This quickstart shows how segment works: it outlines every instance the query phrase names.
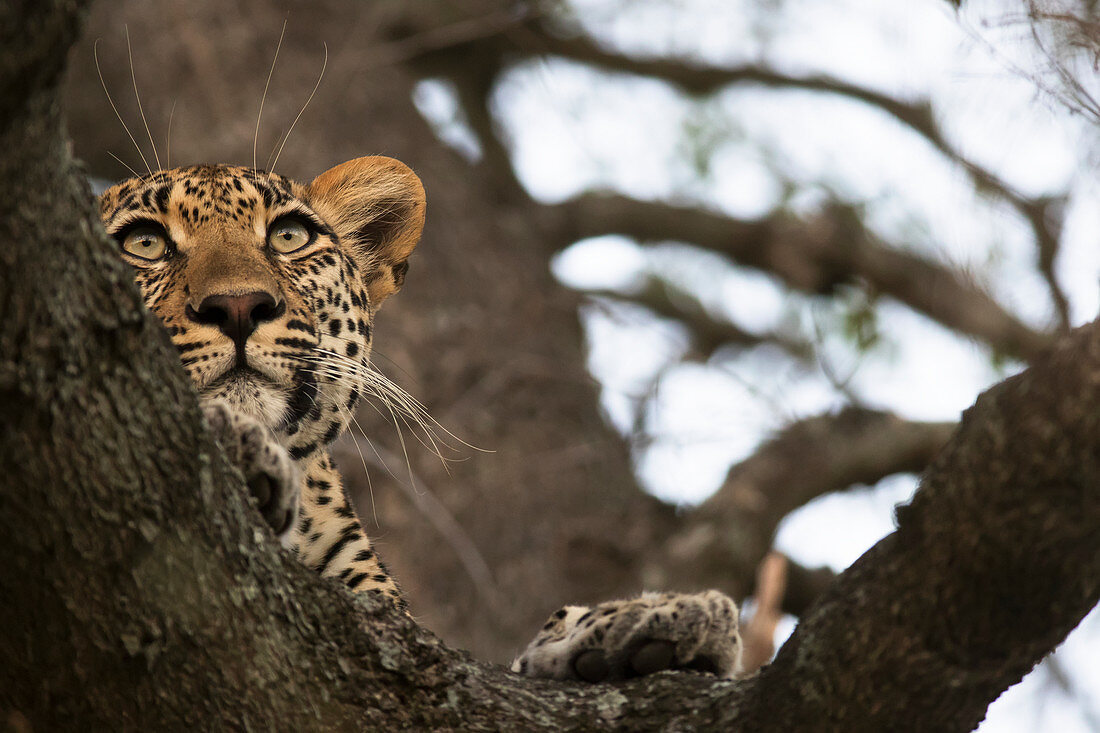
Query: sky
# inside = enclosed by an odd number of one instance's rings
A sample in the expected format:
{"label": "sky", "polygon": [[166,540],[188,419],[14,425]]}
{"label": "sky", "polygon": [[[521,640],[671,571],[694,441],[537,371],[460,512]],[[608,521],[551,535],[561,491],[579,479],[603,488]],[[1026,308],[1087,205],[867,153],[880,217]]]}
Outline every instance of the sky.
{"label": "sky", "polygon": [[[494,112],[509,137],[518,176],[534,198],[553,203],[589,189],[610,189],[643,199],[688,201],[738,217],[759,217],[780,204],[810,212],[830,190],[864,204],[869,225],[887,240],[974,274],[1004,305],[1036,328],[1050,326],[1053,311],[1047,289],[1033,266],[1035,247],[1020,217],[1001,203],[977,196],[965,172],[891,117],[858,102],[809,92],[737,87],[705,101],[687,99],[659,81],[604,74],[568,61],[535,61],[510,70],[494,95]],[[682,362],[690,344],[681,329],[640,309],[595,299],[583,308],[591,371],[602,387],[601,403],[608,420],[626,435],[640,423],[650,438],[634,447],[639,479],[652,494],[681,505],[697,504],[719,487],[731,464],[751,454],[767,436],[792,420],[834,409],[846,402],[837,381],[864,403],[915,420],[956,420],[981,391],[1023,367],[993,359],[988,352],[896,302],[877,307],[880,344],[866,352],[838,334],[838,325],[860,305],[858,292],[843,302],[790,293],[768,274],[737,267],[674,242],[644,250],[626,237],[603,237],[576,243],[557,257],[552,270],[563,283],[576,289],[630,290],[655,271],[697,295],[708,310],[752,332],[776,331],[817,338],[832,380],[768,347],[720,353],[704,364]],[[1096,176],[1087,168],[1095,143],[1088,120],[1068,114],[1019,71],[1033,62],[1019,42],[1021,30],[989,10],[997,4],[975,0],[960,18],[941,0],[630,0],[572,0],[567,5],[587,32],[612,49],[641,56],[671,56],[714,65],[762,62],[788,73],[826,74],[902,98],[930,98],[947,137],[959,150],[1029,196],[1069,194],[1066,234],[1056,274],[1069,296],[1074,326],[1094,318],[1100,303]],[[899,474],[870,487],[820,498],[789,516],[780,527],[776,546],[800,563],[843,569],[893,528],[893,509],[916,489],[916,477]],[[982,732],[1097,730],[1100,719],[1100,664],[1089,650],[1100,643],[1100,613],[1091,614],[1057,654],[1081,700],[1069,701],[1042,667],[992,705]],[[472,159],[479,155],[476,141],[456,117],[457,101],[445,83],[430,80],[419,87],[416,102],[443,138]],[[706,166],[692,164],[705,149]]]}

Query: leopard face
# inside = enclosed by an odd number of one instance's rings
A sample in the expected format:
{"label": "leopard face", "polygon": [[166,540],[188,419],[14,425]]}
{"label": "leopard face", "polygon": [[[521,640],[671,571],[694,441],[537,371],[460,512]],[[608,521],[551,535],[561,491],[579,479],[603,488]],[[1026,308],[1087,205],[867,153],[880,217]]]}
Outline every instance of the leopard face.
{"label": "leopard face", "polygon": [[263,171],[224,165],[179,168],[121,182],[100,197],[102,222],[133,270],[147,307],[164,323],[202,400],[223,400],[263,422],[299,460],[335,439],[346,425],[362,390],[362,375],[369,360],[374,315],[384,299],[400,288],[423,223],[424,199],[419,180],[406,166],[387,158],[359,158],[331,169],[307,185]]}

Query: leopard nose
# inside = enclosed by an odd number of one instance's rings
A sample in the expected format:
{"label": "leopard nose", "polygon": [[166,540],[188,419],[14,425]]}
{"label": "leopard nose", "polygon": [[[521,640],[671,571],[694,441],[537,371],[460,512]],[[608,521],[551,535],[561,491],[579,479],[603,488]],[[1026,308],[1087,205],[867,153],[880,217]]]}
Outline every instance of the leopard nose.
{"label": "leopard nose", "polygon": [[274,296],[266,292],[252,292],[238,295],[218,294],[208,296],[203,299],[197,310],[187,306],[187,315],[196,322],[215,325],[236,344],[238,354],[243,352],[245,342],[259,324],[276,319],[285,311],[285,303],[277,302]]}

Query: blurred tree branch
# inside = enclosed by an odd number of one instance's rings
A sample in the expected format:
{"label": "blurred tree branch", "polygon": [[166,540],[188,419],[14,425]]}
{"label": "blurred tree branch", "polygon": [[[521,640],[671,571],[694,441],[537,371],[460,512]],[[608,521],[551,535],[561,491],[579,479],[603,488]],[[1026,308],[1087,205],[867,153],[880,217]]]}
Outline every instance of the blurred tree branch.
{"label": "blurred tree branch", "polygon": [[[658,547],[646,557],[642,577],[668,580],[690,573],[694,581],[740,595],[746,594],[745,578],[753,578],[758,565],[772,546],[777,525],[792,511],[823,495],[859,485],[873,485],[889,475],[921,471],[946,443],[956,426],[951,423],[924,423],[903,420],[889,413],[859,408],[848,408],[840,412],[803,419],[786,426],[750,456],[732,468],[719,491],[700,506],[686,513]],[[784,610],[797,615],[830,578],[831,573],[793,567],[788,582],[790,591],[784,601]]]}
{"label": "blurred tree branch", "polygon": [[[800,89],[850,98],[883,111],[930,143],[939,152],[966,171],[978,190],[1006,201],[1027,222],[1036,242],[1038,268],[1048,286],[1058,323],[1062,329],[1069,327],[1069,302],[1054,272],[1063,225],[1064,195],[1027,197],[987,168],[967,157],[947,139],[929,100],[905,100],[826,75],[790,75],[755,63],[723,68],[702,65],[686,60],[638,58],[606,50],[577,29],[549,28],[542,13],[513,17],[513,22],[499,25],[499,33],[484,33],[469,39],[460,37],[448,45],[437,45],[425,50],[416,61],[421,67],[453,75],[456,69],[469,69],[470,58],[494,59],[493,70],[503,69],[507,63],[529,55],[559,56],[613,72],[660,79],[693,96],[708,96],[738,85],[755,85],[778,89]],[[479,132],[484,141],[491,130],[485,125]],[[482,80],[486,91],[492,87],[491,79]]]}
{"label": "blurred tree branch", "polygon": [[704,362],[723,346],[753,347],[772,343],[799,362],[811,363],[814,355],[814,344],[777,332],[754,333],[746,330],[726,319],[713,315],[690,293],[657,275],[648,275],[640,286],[627,290],[593,289],[583,291],[587,295],[609,301],[639,305],[659,316],[676,322],[684,326],[691,335],[693,354]]}
{"label": "blurred tree branch", "polygon": [[611,233],[629,235],[641,241],[682,241],[729,256],[736,263],[770,272],[794,289],[808,293],[829,293],[839,284],[863,282],[874,292],[889,295],[953,330],[986,342],[995,352],[1029,361],[1051,343],[1051,335],[1030,329],[959,272],[886,243],[864,228],[857,215],[845,206],[834,206],[821,211],[815,218],[800,219],[780,213],[756,220],[739,220],[699,208],[638,200],[615,194],[587,194],[549,208],[561,246],[588,237]]}
{"label": "blurred tree branch", "polygon": [[[875,291],[888,294],[953,330],[984,341],[998,353],[1027,360],[1051,341],[1049,335],[1029,328],[957,272],[935,262],[889,247],[863,226],[855,212],[838,203],[822,212],[818,221],[802,222],[780,214],[755,222],[737,222],[703,210],[669,204],[637,202],[623,196],[587,194],[556,207],[562,247],[581,237],[613,232],[630,235],[642,241],[665,240],[685,241],[730,255],[735,261],[770,271],[804,292],[828,292],[838,283],[862,279]],[[424,75],[443,75],[455,82],[472,126],[487,153],[485,163],[515,200],[525,198],[489,109],[489,96],[500,71],[519,54],[559,55],[610,70],[663,79],[691,94],[711,94],[735,84],[751,83],[777,88],[798,88],[846,96],[883,110],[932,143],[944,155],[967,170],[979,189],[1002,198],[1015,208],[1032,228],[1038,248],[1038,267],[1049,287],[1061,327],[1069,326],[1068,302],[1053,273],[1062,229],[1064,197],[1027,199],[986,169],[967,159],[948,142],[928,102],[906,101],[825,76],[790,76],[756,65],[722,69],[669,60],[643,60],[606,51],[583,35],[564,36],[546,31],[544,19],[531,17],[499,27],[500,31],[427,49],[412,60]],[[536,204],[531,214],[550,226]]]}
{"label": "blurred tree branch", "polygon": [[499,59],[491,55],[472,53],[450,69],[448,77],[455,85],[463,108],[483,151],[483,159],[479,165],[489,179],[493,180],[497,196],[503,200],[511,200],[521,204],[532,204],[524,188],[515,174],[508,149],[501,138],[502,134],[492,114],[490,107],[490,96],[501,69]]}

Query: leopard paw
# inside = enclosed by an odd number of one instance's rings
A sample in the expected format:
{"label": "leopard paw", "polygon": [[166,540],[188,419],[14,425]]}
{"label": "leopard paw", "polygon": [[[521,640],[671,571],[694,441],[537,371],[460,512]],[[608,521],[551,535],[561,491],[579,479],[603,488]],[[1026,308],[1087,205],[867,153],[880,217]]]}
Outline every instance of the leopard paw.
{"label": "leopard paw", "polygon": [[738,610],[732,599],[717,591],[712,590],[697,594],[646,593],[635,599],[602,603],[593,607],[566,606],[554,614],[527,648],[513,663],[512,670],[526,676],[599,682],[637,677],[661,671],[687,669],[733,678],[739,671],[742,645],[738,629]]}
{"label": "leopard paw", "polygon": [[227,403],[221,400],[203,404],[203,412],[209,427],[231,461],[243,474],[249,489],[264,518],[284,547],[290,546],[299,506],[300,493],[299,472],[293,460],[265,426],[254,418],[235,409]]}

